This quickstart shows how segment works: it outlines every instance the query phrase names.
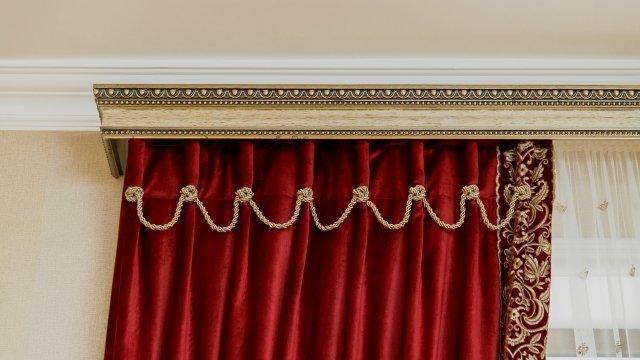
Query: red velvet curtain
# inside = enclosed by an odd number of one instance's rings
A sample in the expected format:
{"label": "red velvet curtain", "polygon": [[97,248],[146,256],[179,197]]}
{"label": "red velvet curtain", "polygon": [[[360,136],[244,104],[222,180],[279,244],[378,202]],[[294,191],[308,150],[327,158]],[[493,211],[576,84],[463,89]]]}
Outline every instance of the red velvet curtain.
{"label": "red velvet curtain", "polygon": [[[164,231],[143,228],[136,214],[136,205],[123,199],[105,359],[497,359],[500,352],[501,278],[496,231],[487,230],[473,201],[467,204],[467,220],[459,230],[444,230],[415,202],[408,225],[396,231],[383,227],[364,204],[359,203],[344,223],[333,231],[323,232],[315,228],[306,204],[294,226],[283,230],[271,229],[259,221],[246,204],[241,205],[238,226],[228,233],[213,232],[193,203],[186,203],[176,226]],[[371,198],[386,218],[397,223],[402,217],[410,186],[424,185],[428,201],[443,220],[452,223],[458,220],[461,188],[476,183],[491,219],[495,223],[497,159],[496,142],[473,141],[179,141],[131,140],[124,186],[141,186],[144,190],[144,214],[151,222],[164,223],[172,217],[181,187],[195,185],[213,220],[224,226],[231,220],[235,189],[252,187],[255,201],[270,220],[282,222],[291,217],[297,189],[311,187],[321,222],[331,223],[343,212],[356,186],[368,185]]]}

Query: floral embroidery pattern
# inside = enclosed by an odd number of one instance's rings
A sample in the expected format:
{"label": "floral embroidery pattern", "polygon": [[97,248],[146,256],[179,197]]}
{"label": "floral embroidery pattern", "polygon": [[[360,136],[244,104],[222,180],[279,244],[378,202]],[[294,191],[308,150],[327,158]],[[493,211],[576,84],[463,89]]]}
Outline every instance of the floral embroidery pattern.
{"label": "floral embroidery pattern", "polygon": [[502,359],[526,360],[545,359],[550,294],[551,250],[551,213],[553,205],[553,173],[550,148],[550,142],[533,143],[529,141],[520,143],[515,148],[500,152],[502,157],[499,172],[501,186],[499,203],[502,217],[507,204],[511,200],[514,187],[525,185],[530,186],[532,194],[530,199],[518,201],[514,218],[507,226],[498,232],[498,236],[502,277]]}

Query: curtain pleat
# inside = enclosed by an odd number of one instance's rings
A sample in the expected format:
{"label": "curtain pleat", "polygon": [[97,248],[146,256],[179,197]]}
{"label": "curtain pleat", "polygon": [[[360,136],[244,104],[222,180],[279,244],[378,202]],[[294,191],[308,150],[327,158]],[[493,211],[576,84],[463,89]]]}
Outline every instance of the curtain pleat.
{"label": "curtain pleat", "polygon": [[[500,312],[500,278],[496,232],[487,229],[474,202],[467,202],[467,220],[459,230],[445,230],[436,224],[418,202],[414,203],[408,225],[395,231],[383,227],[364,203],[357,203],[344,223],[330,232],[317,230],[306,203],[298,219],[290,228],[278,230],[265,226],[245,203],[240,206],[238,225],[231,232],[217,233],[210,228],[195,205],[186,202],[176,226],[164,231],[147,229],[138,220],[135,204],[123,201],[105,359],[496,359],[499,352]],[[124,187],[137,186],[144,188],[144,213],[151,222],[164,223],[172,217],[181,187],[194,184],[213,221],[224,226],[231,222],[235,189],[252,187],[255,201],[268,219],[283,223],[293,214],[297,189],[312,187],[319,218],[326,224],[336,221],[351,199],[354,187],[368,186],[371,199],[390,222],[401,221],[410,187],[423,184],[434,211],[449,224],[457,221],[462,186],[476,184],[492,222],[496,223],[496,141],[167,141],[131,139]]]}

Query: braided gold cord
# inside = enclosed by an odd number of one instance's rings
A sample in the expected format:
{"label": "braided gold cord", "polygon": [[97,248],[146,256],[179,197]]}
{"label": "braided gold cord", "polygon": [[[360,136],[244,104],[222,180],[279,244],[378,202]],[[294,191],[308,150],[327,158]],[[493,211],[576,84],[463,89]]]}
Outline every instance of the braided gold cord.
{"label": "braided gold cord", "polygon": [[368,188],[364,186],[360,186],[352,191],[353,195],[345,210],[337,220],[333,223],[329,225],[323,225],[320,221],[315,206],[312,201],[312,197],[309,204],[313,220],[316,227],[322,231],[328,231],[332,230],[336,228],[343,223],[351,212],[353,208],[357,202],[368,202]]}
{"label": "braided gold cord", "polygon": [[439,218],[427,200],[425,188],[421,185],[410,187],[403,217],[399,223],[391,223],[384,218],[377,207],[369,198],[369,192],[367,186],[360,186],[353,190],[353,195],[345,210],[335,222],[325,226],[319,219],[316,207],[313,202],[313,192],[311,188],[306,188],[298,190],[293,213],[289,220],[281,223],[277,223],[270,220],[264,215],[253,198],[254,192],[249,188],[245,187],[237,190],[233,205],[233,216],[229,225],[221,226],[214,223],[204,205],[198,197],[198,192],[194,185],[188,185],[181,189],[175,212],[170,221],[161,225],[151,223],[145,217],[143,211],[143,189],[139,187],[129,187],[125,192],[125,197],[127,201],[136,203],[137,214],[141,223],[146,227],[153,230],[167,230],[176,224],[181,214],[182,209],[185,202],[194,202],[200,210],[208,225],[217,232],[230,232],[238,223],[240,203],[247,203],[255,213],[259,220],[270,228],[279,229],[284,229],[293,225],[299,217],[303,203],[308,203],[315,226],[322,231],[330,231],[341,225],[350,214],[357,203],[363,203],[372,210],[377,220],[386,228],[394,230],[402,228],[409,222],[412,207],[414,202],[421,201],[426,211],[438,226],[450,230],[454,230],[462,226],[466,217],[466,202],[472,200],[476,202],[480,210],[483,222],[491,230],[499,230],[508,224],[514,216],[517,201],[529,199],[531,195],[531,188],[527,185],[514,187],[508,211],[505,218],[496,224],[491,223],[484,205],[479,196],[479,188],[475,185],[464,186],[460,200],[460,216],[457,222],[450,224]]}

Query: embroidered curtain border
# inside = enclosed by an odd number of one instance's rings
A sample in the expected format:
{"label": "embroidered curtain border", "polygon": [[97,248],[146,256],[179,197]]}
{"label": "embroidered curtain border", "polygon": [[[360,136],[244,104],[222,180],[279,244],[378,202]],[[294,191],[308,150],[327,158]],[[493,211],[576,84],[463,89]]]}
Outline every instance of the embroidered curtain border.
{"label": "embroidered curtain border", "polygon": [[531,186],[531,199],[517,202],[514,220],[498,231],[498,255],[500,260],[502,279],[502,329],[501,338],[502,360],[533,360],[546,358],[547,326],[549,314],[551,270],[551,215],[553,200],[553,179],[554,173],[550,140],[539,143],[529,141],[520,143],[515,148],[503,149],[499,152],[498,189],[499,213],[503,215],[511,199],[510,186]]}

